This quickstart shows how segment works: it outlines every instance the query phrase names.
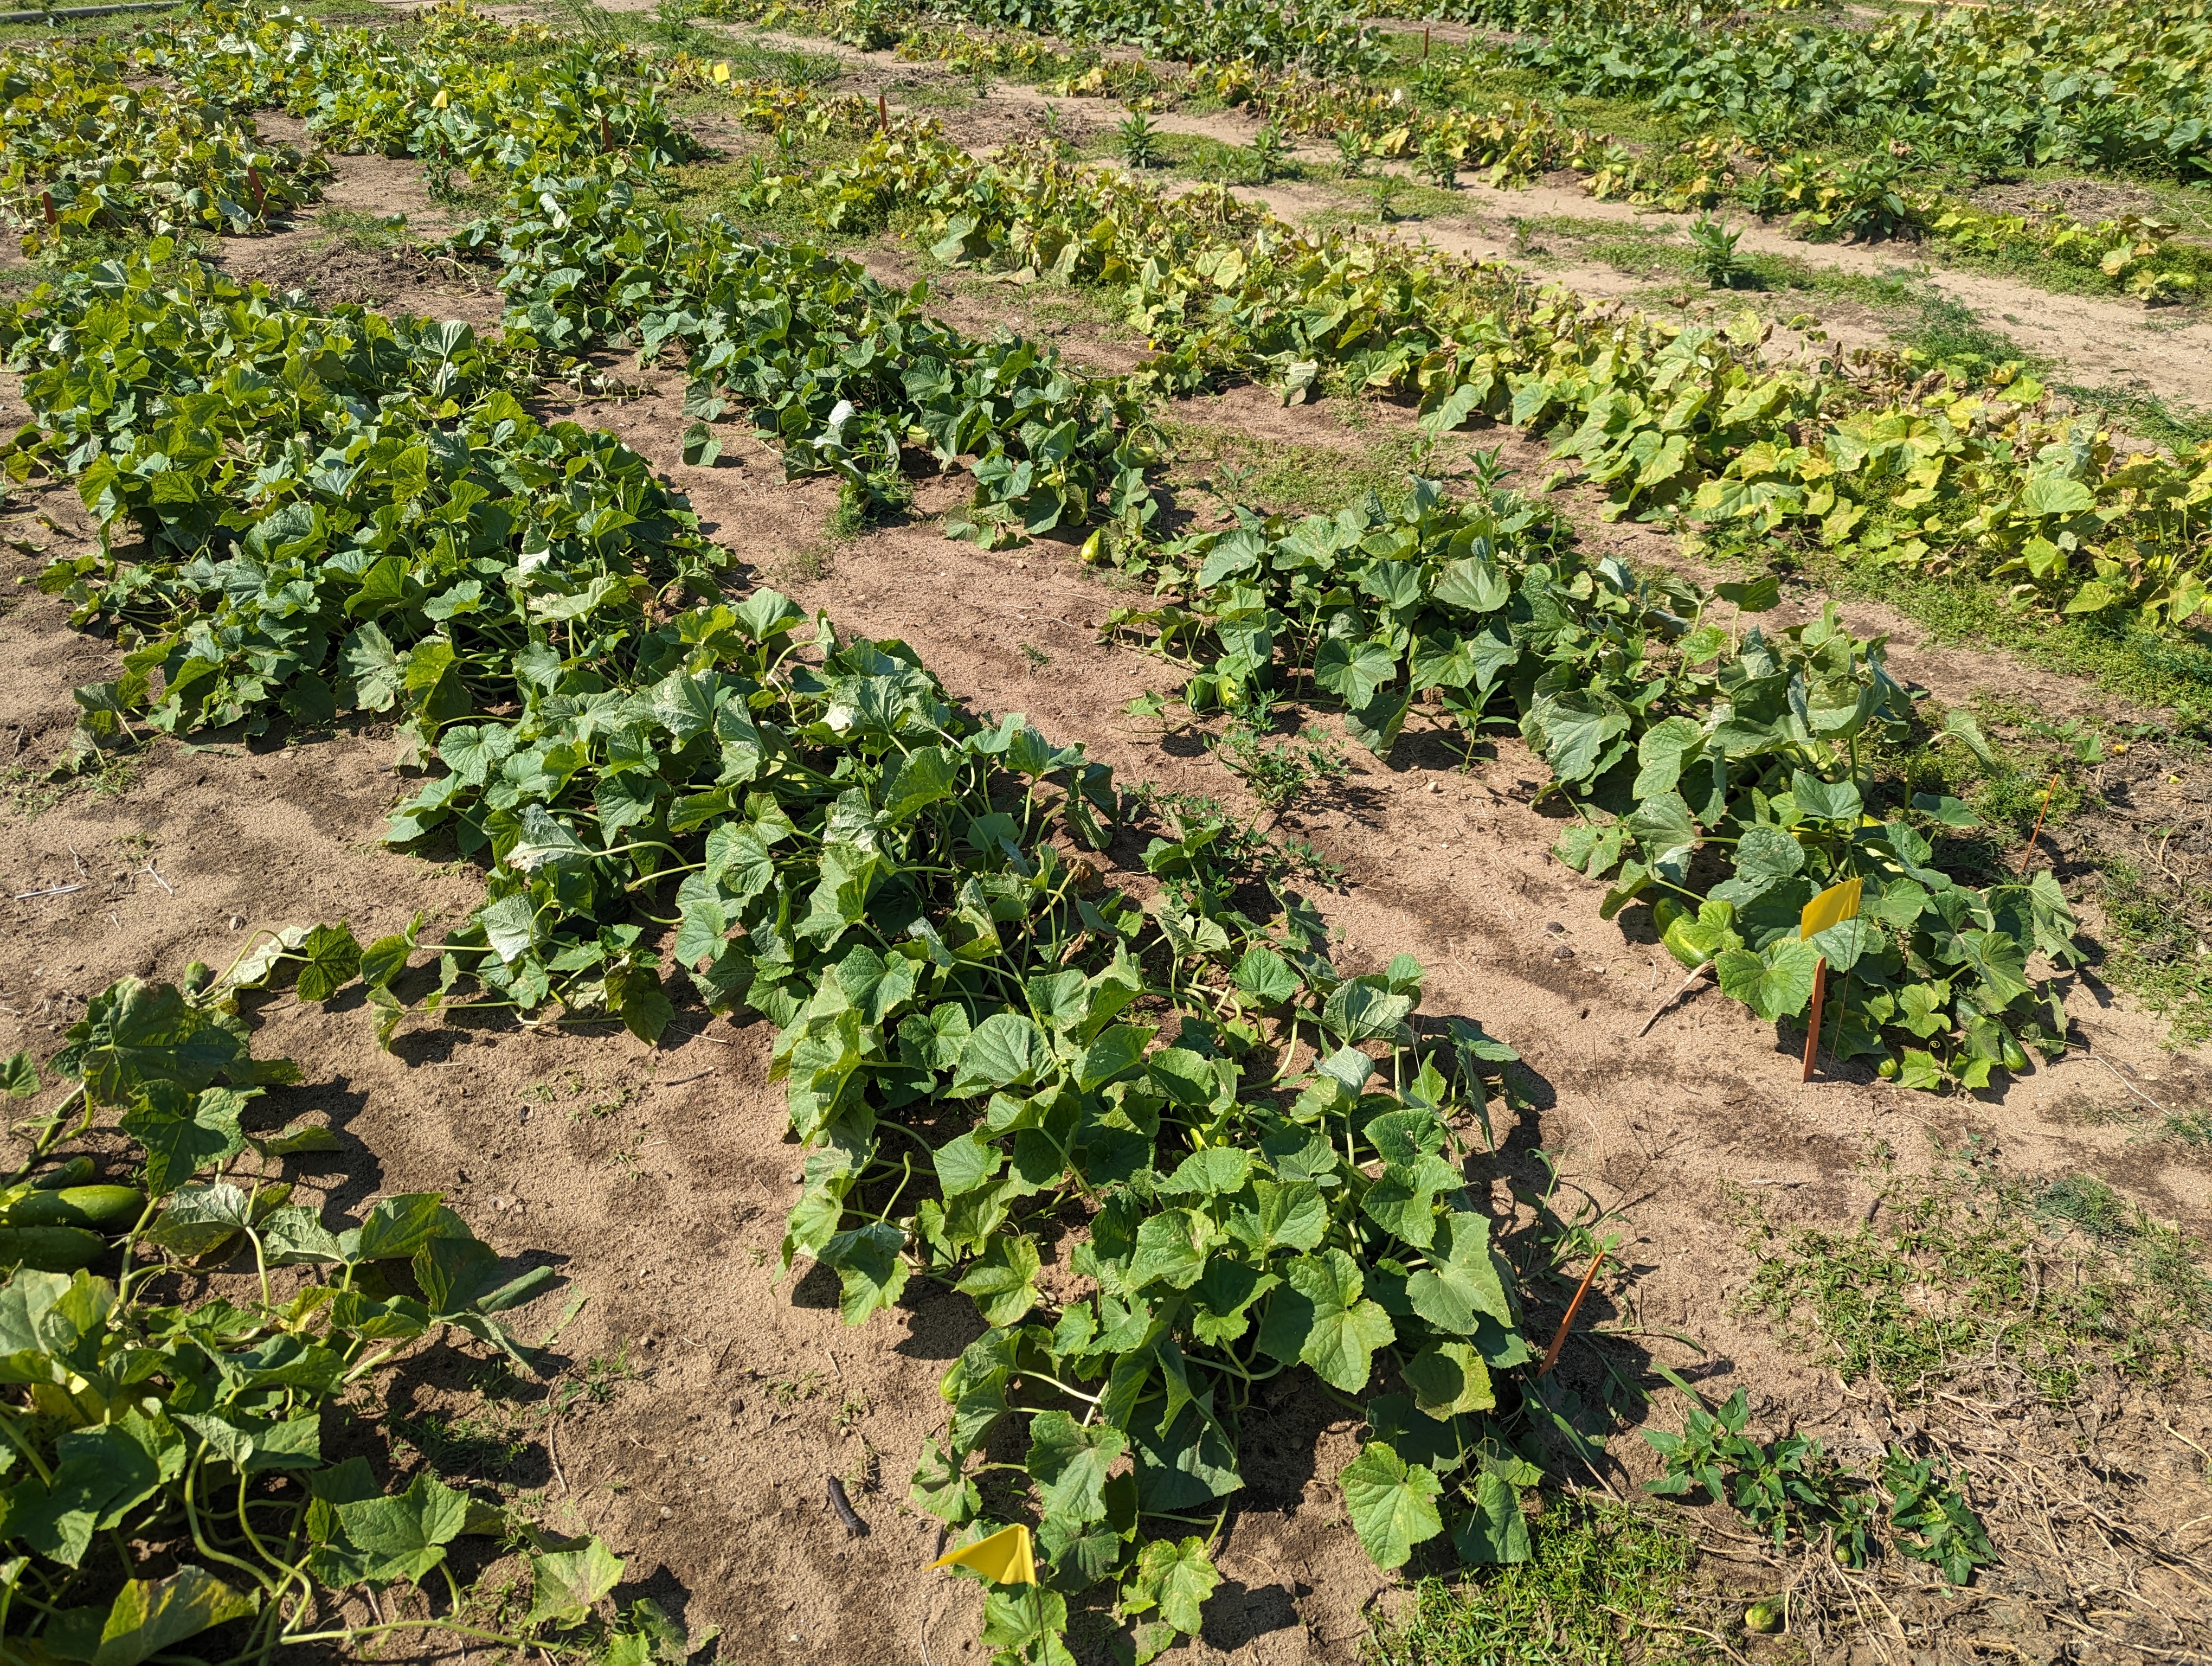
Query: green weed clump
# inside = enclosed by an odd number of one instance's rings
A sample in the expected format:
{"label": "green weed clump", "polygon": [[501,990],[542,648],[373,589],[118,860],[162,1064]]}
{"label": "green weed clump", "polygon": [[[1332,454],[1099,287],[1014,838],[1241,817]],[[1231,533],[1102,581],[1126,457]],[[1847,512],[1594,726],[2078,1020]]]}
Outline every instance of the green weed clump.
{"label": "green weed clump", "polygon": [[[2190,1044],[2212,1039],[2212,966],[2197,954],[2199,933],[2182,900],[2157,886],[2139,865],[2114,855],[2099,864],[2105,883],[2103,902],[2107,924],[2107,955],[2100,970],[2108,981],[2132,994],[2171,1025],[2173,1040]],[[2197,903],[2210,901],[2199,893]]]}
{"label": "green weed clump", "polygon": [[1686,1604],[1698,1554],[1693,1535],[1641,1511],[1601,1499],[1553,1495],[1530,1523],[1531,1558],[1524,1563],[1481,1571],[1457,1582],[1433,1577],[1419,1583],[1411,1615],[1370,1639],[1364,1658],[1369,1666],[1662,1666],[1717,1658],[1721,1651],[1693,1633],[1670,1628]]}
{"label": "green weed clump", "polygon": [[2031,1177],[2003,1174],[1972,1140],[1956,1150],[1937,1149],[1935,1167],[1919,1177],[1879,1167],[1881,1207],[1872,1219],[1849,1230],[1774,1227],[1755,1202],[1742,1215],[1758,1268],[1740,1305],[1767,1317],[1788,1341],[1832,1365],[1848,1383],[1875,1378],[1894,1395],[1912,1400],[1969,1372],[2014,1370],[2051,1402],[2071,1400],[2100,1369],[2144,1380],[2201,1369],[2212,1296],[2199,1245],[2091,1176]]}

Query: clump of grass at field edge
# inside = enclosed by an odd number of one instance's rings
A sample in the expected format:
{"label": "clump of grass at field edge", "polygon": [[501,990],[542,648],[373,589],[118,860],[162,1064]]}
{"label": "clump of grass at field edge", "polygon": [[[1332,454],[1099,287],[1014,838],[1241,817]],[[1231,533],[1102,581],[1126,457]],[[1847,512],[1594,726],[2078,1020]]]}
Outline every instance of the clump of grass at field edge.
{"label": "clump of grass at field edge", "polygon": [[1471,1571],[1455,1583],[1431,1577],[1416,1586],[1411,1614],[1370,1639],[1364,1658],[1369,1666],[1660,1666],[1720,1658],[1720,1649],[1693,1633],[1673,1628],[1688,1599],[1689,1578],[1698,1554],[1694,1537],[1637,1509],[1601,1499],[1552,1495],[1531,1524],[1531,1559],[1522,1564]]}
{"label": "clump of grass at field edge", "polygon": [[1934,1167],[1923,1176],[1901,1175],[1879,1149],[1871,1173],[1881,1202],[1875,1217],[1849,1230],[1776,1227],[1757,1200],[1738,1200],[1739,1217],[1758,1268],[1739,1304],[1765,1316],[1790,1343],[1836,1368],[1847,1383],[1875,1377],[1896,1396],[1914,1399],[1967,1373],[2015,1370],[2047,1401],[2070,1400],[2100,1368],[2148,1380],[2203,1368],[2212,1293],[2198,1244],[2087,1174],[2038,1177],[2003,1173],[1973,1138],[1954,1150],[1937,1146]]}

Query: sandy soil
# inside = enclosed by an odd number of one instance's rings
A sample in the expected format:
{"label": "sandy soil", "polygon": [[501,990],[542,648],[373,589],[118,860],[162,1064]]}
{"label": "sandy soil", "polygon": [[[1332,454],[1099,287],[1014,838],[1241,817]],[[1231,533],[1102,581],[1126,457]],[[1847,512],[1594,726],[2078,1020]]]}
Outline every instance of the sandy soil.
{"label": "sandy soil", "polygon": [[[797,1166],[764,1067],[771,1034],[687,1010],[657,1049],[602,1025],[411,1025],[381,1054],[362,1011],[260,1001],[258,1051],[295,1056],[307,1079],[269,1098],[270,1122],[320,1110],[345,1140],[302,1177],[339,1209],[380,1192],[441,1188],[501,1252],[557,1266],[564,1287],[522,1315],[521,1330],[541,1335],[574,1295],[590,1298],[558,1346],[579,1373],[595,1362],[617,1383],[605,1405],[528,1428],[520,1454],[461,1474],[532,1495],[552,1523],[601,1532],[631,1563],[623,1596],[651,1593],[696,1627],[721,1625],[725,1660],[886,1663],[977,1660],[974,1590],[923,1573],[935,1529],[903,1503],[913,1459],[941,1417],[935,1378],[978,1325],[968,1301],[927,1291],[860,1331],[842,1326],[828,1277],[775,1266]],[[1410,951],[1431,970],[1427,1014],[1467,1013],[1522,1050],[1521,1110],[1498,1110],[1498,1151],[1471,1172],[1525,1226],[1507,1189],[1541,1184],[1540,1149],[1628,1231],[1623,1271],[1586,1313],[1644,1335],[1650,1355],[1721,1395],[1746,1383],[1765,1425],[1801,1426],[1851,1452],[1887,1438],[1896,1416],[1729,1310],[1752,1266],[1724,1219],[1727,1183],[1759,1189],[1776,1221],[1843,1226],[1865,1215],[1869,1141],[1920,1162],[1929,1139],[1981,1138],[2019,1170],[2096,1172],[2192,1234],[2212,1233],[2212,1183],[2203,1164],[2079,1113],[2125,1097],[2112,1066],[2166,1104],[2203,1104],[2208,1061],[2162,1046],[2162,1026],[2089,978],[2070,983],[2067,1006],[2089,1048],[1988,1094],[1935,1100],[1854,1073],[1801,1086],[1789,1042],[1710,993],[1637,1030],[1680,976],[1639,916],[1601,921],[1598,888],[1547,855],[1558,825],[1527,802],[1541,771],[1511,742],[1462,763],[1443,730],[1418,717],[1388,764],[1350,745],[1351,773],[1285,822],[1344,869],[1344,885],[1316,897],[1353,971]],[[389,853],[376,843],[384,811],[402,792],[386,731],[363,724],[279,740],[152,748],[121,791],[76,790],[43,810],[27,781],[0,858],[0,1050],[48,1050],[88,997],[125,972],[174,977],[191,958],[225,963],[254,927],[346,917],[362,937],[398,929],[418,908],[451,926],[481,895],[471,870]],[[1048,737],[1082,740],[1127,784],[1149,780],[1261,813],[1191,729],[1159,730],[1123,714],[1131,695],[1173,683],[1158,660],[1100,641],[1102,621],[1129,593],[1052,542],[996,555],[942,538],[931,519],[966,491],[962,479],[922,481],[910,519],[842,544],[827,538],[828,486],[784,481],[775,454],[737,429],[715,467],[681,462],[680,378],[647,372],[642,396],[558,409],[637,446],[753,572],[857,631],[911,641],[953,694],[981,711],[1025,711]],[[1318,1392],[1287,1387],[1247,1432],[1249,1487],[1231,1517],[1204,1639],[1180,1658],[1255,1666],[1347,1663],[1393,1593],[1352,1541],[1332,1478],[1353,1449],[1357,1426]],[[0,623],[0,760],[39,768],[66,746],[75,685],[115,674],[112,646],[70,630],[57,601],[10,587]],[[229,246],[232,267],[336,300],[364,298],[489,324],[497,301],[466,275],[405,253],[331,258],[309,214],[287,231]],[[2117,1394],[2086,1415],[2125,1456],[2138,1534],[2212,1517],[2199,1451],[2212,1438],[2201,1397],[2147,1406]],[[1898,672],[1950,700],[1997,690],[2056,714],[2103,707],[2092,690],[1986,654],[1931,645],[1878,607],[1852,606],[1855,628],[1893,629]],[[2051,1657],[2033,1602],[1907,1614],[1933,1657]],[[1344,446],[1338,416],[1239,390],[1187,411],[1265,441]],[[340,158],[332,204],[435,224],[416,168]],[[393,1412],[469,1414],[479,1400],[466,1375],[404,1372],[384,1390]],[[49,490],[13,526],[50,553],[82,546],[92,531],[70,493]],[[1036,304],[993,286],[963,286],[945,313],[974,329]],[[2080,1442],[2081,1424],[1995,1421],[1996,1451]],[[1672,557],[1662,536],[1583,519],[1588,535],[1644,560]],[[1079,322],[1060,326],[1070,356],[1109,368],[1128,345]],[[2025,1541],[1999,1593],[2045,1594],[2061,1577]],[[828,1476],[846,1476],[869,1536],[848,1541],[823,1499]],[[1626,1490],[1652,1470],[1642,1442],[1620,1440],[1608,1483]],[[1495,434],[1516,471],[1540,478],[1540,448]],[[1126,836],[1109,854],[1114,879],[1132,874],[1143,840]],[[1596,1366],[1571,1352],[1566,1380],[1595,1396]],[[6,550],[0,575],[27,577],[46,556]],[[82,878],[86,889],[61,897],[18,897]]]}

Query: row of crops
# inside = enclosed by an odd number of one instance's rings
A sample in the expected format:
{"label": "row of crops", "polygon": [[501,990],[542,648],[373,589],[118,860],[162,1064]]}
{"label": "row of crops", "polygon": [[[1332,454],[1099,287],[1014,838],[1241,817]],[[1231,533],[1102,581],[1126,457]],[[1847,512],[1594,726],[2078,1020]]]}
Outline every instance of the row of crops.
{"label": "row of crops", "polygon": [[1698,137],[1686,148],[1653,147],[1643,155],[1573,129],[1587,160],[1573,159],[1596,192],[1679,210],[1734,202],[1810,238],[1916,236],[1967,254],[2040,258],[2149,300],[2187,295],[2203,281],[2204,262],[2196,246],[2169,242],[2170,224],[2133,210],[2087,223],[2054,209],[2027,216],[1978,207],[1962,194],[1976,184],[2043,167],[2201,184],[2212,163],[2212,111],[2202,72],[2212,33],[2203,6],[1994,8],[1810,22],[1801,11],[1709,19],[1694,9],[1588,4],[1527,6],[1475,5],[1478,21],[1523,32],[1501,46],[1478,44],[1422,66],[1436,102],[1476,100],[1485,76],[1502,68],[1536,76],[1548,97],[1612,100],[1681,125]]}
{"label": "row of crops", "polygon": [[[1412,64],[1358,33],[1358,11],[1245,17],[1233,9],[1036,7],[969,0],[901,5],[870,0],[711,0],[702,15],[748,19],[1038,82],[1060,95],[1102,93],[1151,103],[1186,99],[1247,105],[1281,133],[1333,139],[1355,167],[1380,157],[1449,186],[1466,169],[1508,186],[1559,170],[1575,173],[1594,196],[1680,212],[1734,204],[1809,240],[1913,238],[1961,255],[2065,268],[2072,283],[2160,301],[2193,295],[2208,261],[2165,220],[2131,210],[2084,221],[2049,204],[2032,213],[1994,210],[1968,199],[1973,183],[2044,164],[2196,180],[2210,145],[2197,62],[2206,34],[2200,7],[2130,13],[2123,24],[2081,8],[1952,13],[1940,25],[1917,11],[1876,29],[1808,26],[1804,12],[1707,21],[1692,9],[1594,5],[1475,8],[1475,21],[1530,33],[1458,48],[1426,41]],[[1578,94],[1633,106],[1690,129],[1680,143],[1628,144],[1556,107]],[[1492,90],[1501,70],[1540,82],[1548,102]],[[1404,15],[1455,18],[1468,9],[1447,4]]]}
{"label": "row of crops", "polygon": [[1868,19],[1810,20],[1802,11],[1707,15],[1693,4],[1649,5],[1600,0],[1437,0],[1418,9],[1517,33],[1502,61],[1541,71],[1561,89],[1587,96],[1630,98],[1699,124],[1728,127],[1765,151],[1841,141],[1923,153],[1980,174],[2049,164],[2197,179],[2212,165],[2212,99],[2204,76],[2212,61],[2212,13],[2198,0],[2113,7],[2070,3],[1899,11]]}
{"label": "row of crops", "polygon": [[[902,121],[800,193],[828,220],[919,211],[942,259],[1055,272],[1121,296],[1161,348],[1135,379],[1086,378],[1020,338],[975,341],[818,249],[757,242],[679,206],[668,168],[695,149],[668,114],[669,76],[718,86],[703,66],[567,46],[457,11],[403,42],[275,14],[212,12],[141,46],[59,44],[8,54],[9,84],[89,88],[117,122],[176,106],[231,147],[179,194],[150,137],[134,137],[82,218],[48,223],[42,198],[90,180],[92,134],[59,102],[17,109],[41,151],[8,199],[34,236],[112,240],[0,317],[33,417],[6,453],[12,477],[70,479],[112,536],[41,581],[124,650],[121,676],[79,690],[82,745],[367,716],[391,721],[421,779],[386,836],[481,864],[484,902],[442,940],[295,931],[224,973],[109,991],[45,1068],[70,1083],[3,1207],[24,1267],[0,1294],[11,1450],[9,1624],[58,1659],[137,1660],[222,1625],[228,1659],[406,1624],[653,1660],[682,1645],[647,1606],[605,1619],[621,1563],[421,1477],[386,1492],[362,1454],[324,1452],[319,1411],[409,1343],[448,1327],[532,1361],[494,1316],[534,1294],[434,1197],[391,1199],[339,1231],[288,1199],[281,1159],[326,1134],[250,1129],[252,1092],[287,1075],[249,1059],[240,993],[286,977],[310,1000],[357,990],[382,1033],[464,1006],[611,1016],[656,1039],[682,1000],[769,1021],[805,1177],[784,1248],[834,1269],[854,1324],[930,1280],[969,1295],[988,1329],[945,1377],[948,1420],[911,1492],[965,1544],[1014,1519],[1035,1522],[1044,1583],[993,1588],[982,1639],[1003,1663],[1063,1661],[1070,1607],[1112,1605],[1145,1659],[1194,1630],[1258,1385],[1303,1366],[1365,1417],[1368,1438],[1340,1479],[1356,1534],[1383,1567],[1437,1540],[1475,1563],[1528,1554],[1519,1495],[1577,1434],[1565,1391],[1533,1370],[1516,1266],[1463,1165],[1513,1052],[1466,1017],[1423,1018],[1418,964],[1349,976],[1270,848],[1207,809],[1143,810],[1080,748],[958,708],[909,645],[854,638],[768,589],[738,592],[683,501],[613,436],[530,416],[528,396],[616,345],[685,366],[695,455],[742,416],[800,473],[833,473],[866,503],[894,500],[919,455],[975,479],[962,532],[987,544],[1093,526],[1091,547],[1162,580],[1115,627],[1189,665],[1193,703],[1317,701],[1385,752],[1419,703],[1474,734],[1518,727],[1577,812],[1562,852],[1766,1021],[1802,1018],[1818,956],[1838,973],[1827,1045],[1917,1086],[1973,1085],[2063,1044],[2063,1016],[2028,965],[2073,957],[2074,921],[2049,876],[1978,890],[1941,858],[1955,803],[1887,801],[1873,761],[1914,719],[1881,653],[1833,619],[1769,632],[1756,587],[1713,595],[1583,556],[1527,502],[1496,487],[1293,525],[1266,518],[1166,545],[1149,532],[1150,397],[1227,378],[1419,392],[1441,427],[1481,411],[1543,425],[1628,502],[1754,490],[1832,388],[1760,368],[1747,340],[1602,317],[1501,277],[1354,240],[1308,240],[1218,193],[1174,198],[1034,154],[980,164]],[[315,186],[318,161],[260,146],[253,110],[301,115],[319,143],[468,171],[501,206],[452,240],[507,297],[499,336],[352,307],[319,312],[223,277],[179,237],[240,155],[257,213]],[[2004,482],[2012,508],[1976,536],[2144,538],[2146,482],[2014,403],[1931,387],[1794,447],[1837,516],[1964,514],[1964,474]],[[529,1597],[489,1614],[465,1588],[464,1535],[489,1534],[529,1560]],[[441,1575],[436,1617],[347,1625],[348,1595]],[[1863,883],[1862,917],[1801,941],[1803,902],[1846,876]],[[168,1260],[239,1270],[220,1302],[161,1305]],[[74,1145],[142,1180],[133,1196],[72,1196]],[[1142,832],[1143,905],[1084,853]],[[1051,1246],[1071,1234],[1085,1298],[1044,1295]],[[762,121],[816,119],[788,88],[738,89]],[[2136,599],[2194,611],[2178,579]]]}
{"label": "row of crops", "polygon": [[1510,267],[1472,264],[1350,231],[1302,231],[1219,188],[1177,192],[1091,169],[1042,144],[975,159],[921,125],[893,126],[843,167],[763,184],[831,229],[879,224],[894,211],[919,216],[918,236],[939,260],[1091,286],[1158,350],[1139,376],[1161,391],[1181,392],[1239,376],[1266,382],[1292,400],[1324,387],[1418,397],[1430,427],[1444,431],[1480,416],[1533,429],[1613,498],[1613,514],[1685,517],[1716,549],[1742,549],[1782,533],[1862,566],[1998,581],[2022,604],[2180,626],[2204,613],[2212,456],[2119,449],[2091,423],[2058,412],[2034,380],[2008,374],[1995,386],[1882,353],[1861,353],[1849,368],[1769,363],[1755,316],[1720,327],[1676,325],[1532,287]]}
{"label": "row of crops", "polygon": [[1118,48],[1176,62],[1244,63],[1329,75],[1379,69],[1386,56],[1361,33],[1363,12],[1338,0],[1203,0],[1202,4],[1176,5],[1164,0],[952,0],[951,3],[915,3],[913,0],[702,0],[689,15],[814,30],[865,48],[881,48],[939,27],[996,30],[1054,38],[1079,48]]}

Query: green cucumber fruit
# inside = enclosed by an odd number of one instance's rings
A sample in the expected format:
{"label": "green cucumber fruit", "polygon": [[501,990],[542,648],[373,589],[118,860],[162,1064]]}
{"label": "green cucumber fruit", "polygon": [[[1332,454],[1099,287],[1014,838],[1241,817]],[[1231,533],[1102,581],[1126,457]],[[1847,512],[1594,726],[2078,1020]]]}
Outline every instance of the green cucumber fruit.
{"label": "green cucumber fruit", "polygon": [[95,1165],[91,1157],[79,1156],[70,1159],[53,1170],[30,1180],[27,1183],[35,1191],[52,1191],[85,1184],[92,1181],[95,1173]]}
{"label": "green cucumber fruit", "polygon": [[0,1226],[72,1226],[113,1231],[125,1228],[136,1221],[144,1207],[145,1197],[134,1188],[119,1185],[80,1185],[57,1191],[34,1191],[0,1211]]}
{"label": "green cucumber fruit", "polygon": [[16,1264],[46,1272],[67,1273],[84,1268],[109,1250],[107,1241],[96,1232],[69,1225],[0,1225],[0,1266]]}

